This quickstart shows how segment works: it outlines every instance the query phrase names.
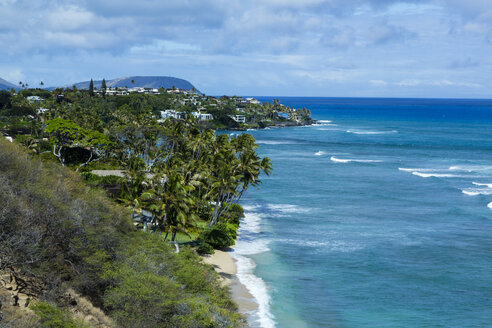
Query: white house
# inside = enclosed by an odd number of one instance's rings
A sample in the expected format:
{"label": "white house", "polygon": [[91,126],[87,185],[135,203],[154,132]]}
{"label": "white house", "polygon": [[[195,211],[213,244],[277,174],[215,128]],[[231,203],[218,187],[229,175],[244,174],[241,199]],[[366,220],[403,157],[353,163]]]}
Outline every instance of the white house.
{"label": "white house", "polygon": [[246,123],[246,116],[244,115],[229,115],[230,119],[231,118],[238,123]]}
{"label": "white house", "polygon": [[208,113],[193,112],[192,115],[199,120],[205,120],[205,121],[209,120],[213,120],[213,115]]}
{"label": "white house", "polygon": [[260,103],[257,99],[253,98],[246,98],[246,101],[251,104],[260,104]]}
{"label": "white house", "polygon": [[33,102],[39,102],[43,101],[43,98],[42,98],[38,96],[28,96],[27,99],[28,101]]}
{"label": "white house", "polygon": [[42,114],[50,110],[51,109],[43,108],[38,108],[36,111],[38,115],[41,114]]}
{"label": "white house", "polygon": [[185,113],[176,111],[174,110],[166,110],[164,111],[160,111],[161,117],[164,120],[169,118],[180,119],[184,119],[185,117]]}

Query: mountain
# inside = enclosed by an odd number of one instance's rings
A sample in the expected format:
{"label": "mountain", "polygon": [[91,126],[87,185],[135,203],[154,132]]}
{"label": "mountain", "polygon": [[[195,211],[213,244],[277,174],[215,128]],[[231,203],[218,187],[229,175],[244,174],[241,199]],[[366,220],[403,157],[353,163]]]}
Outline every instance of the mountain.
{"label": "mountain", "polygon": [[13,84],[1,78],[0,79],[0,90],[9,90],[13,88],[17,90],[20,87],[18,86]]}
{"label": "mountain", "polygon": [[[111,80],[106,80],[107,87],[126,87],[131,88],[136,87],[155,88],[159,88],[161,87],[165,88],[170,89],[174,86],[179,89],[183,89],[190,90],[194,88],[192,84],[186,80],[173,77],[165,76],[131,76],[129,77],[124,77],[118,78]],[[74,85],[79,89],[88,89],[90,81],[85,81],[65,86],[67,87],[71,87]],[[94,86],[100,89],[102,81],[98,80],[99,81],[94,81]],[[198,92],[200,91],[194,89]]]}

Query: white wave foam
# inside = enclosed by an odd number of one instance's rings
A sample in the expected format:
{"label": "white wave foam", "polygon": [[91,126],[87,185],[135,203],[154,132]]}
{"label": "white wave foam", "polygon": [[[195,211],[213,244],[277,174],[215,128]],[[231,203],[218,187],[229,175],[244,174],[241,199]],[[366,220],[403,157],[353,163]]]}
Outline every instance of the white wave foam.
{"label": "white wave foam", "polygon": [[463,189],[462,192],[463,193],[470,196],[487,195],[492,195],[492,189],[476,189],[470,188],[468,189]]}
{"label": "white wave foam", "polygon": [[275,323],[274,318],[270,311],[270,298],[267,285],[262,279],[254,275],[253,273],[256,266],[255,262],[249,258],[241,255],[233,251],[232,256],[236,260],[237,272],[237,276],[239,280],[247,289],[254,298],[258,304],[258,316],[257,323],[264,328],[272,328],[276,326]]}
{"label": "white wave foam", "polygon": [[255,233],[259,233],[261,230],[260,224],[261,222],[261,218],[258,213],[252,212],[245,212],[245,216],[240,225],[240,229],[242,229],[249,232]]}
{"label": "white wave foam", "polygon": [[492,202],[490,202],[487,206],[488,208],[492,210]]}
{"label": "white wave foam", "polygon": [[236,261],[237,273],[236,275],[240,283],[244,285],[249,292],[254,298],[258,306],[258,311],[252,315],[250,319],[255,319],[257,324],[261,327],[266,328],[271,328],[275,327],[274,315],[270,313],[270,296],[268,292],[268,287],[262,279],[254,274],[256,265],[254,261],[247,256],[257,254],[269,251],[268,245],[269,241],[261,238],[258,234],[261,232],[261,218],[260,213],[255,212],[260,206],[243,206],[245,209],[245,217],[241,220],[241,224],[238,233],[238,238],[231,254]]}
{"label": "white wave foam", "polygon": [[415,171],[411,174],[424,178],[428,178],[432,177],[441,178],[452,178],[461,177],[458,175],[451,174],[433,173],[424,173]]}
{"label": "white wave foam", "polygon": [[283,141],[269,140],[256,140],[256,143],[259,144],[275,145],[290,144],[295,144],[292,142]]}
{"label": "white wave foam", "polygon": [[422,172],[432,172],[443,171],[438,169],[419,168],[398,168],[398,170],[408,172],[415,172],[413,171]]}
{"label": "white wave foam", "polygon": [[303,208],[299,206],[290,204],[268,204],[267,206],[270,210],[283,213],[283,214],[300,213],[308,213],[312,211],[314,209],[310,208]]}
{"label": "white wave foam", "polygon": [[492,171],[492,166],[482,165],[462,165],[460,166],[451,166],[450,165],[449,170],[454,171],[458,171],[471,172],[475,172]]}
{"label": "white wave foam", "polygon": [[330,120],[319,120],[316,122],[323,123],[332,123],[332,121]]}
{"label": "white wave foam", "polygon": [[321,151],[319,151],[313,154],[316,156],[321,156],[325,154],[325,152]]}
{"label": "white wave foam", "polygon": [[346,130],[347,133],[350,133],[360,135],[371,135],[390,134],[397,133],[399,132],[395,130],[387,131],[377,131],[359,130]]}
{"label": "white wave foam", "polygon": [[348,163],[352,162],[361,163],[374,163],[383,162],[380,160],[371,160],[353,159],[343,159],[332,156],[330,159],[332,161],[336,163]]}
{"label": "white wave foam", "polygon": [[275,242],[294,245],[302,247],[319,248],[333,252],[351,252],[365,248],[357,244],[337,240],[325,241],[302,240],[296,239],[276,239]]}
{"label": "white wave foam", "polygon": [[492,184],[481,183],[473,182],[472,182],[474,185],[479,186],[485,186],[489,188],[492,188]]}

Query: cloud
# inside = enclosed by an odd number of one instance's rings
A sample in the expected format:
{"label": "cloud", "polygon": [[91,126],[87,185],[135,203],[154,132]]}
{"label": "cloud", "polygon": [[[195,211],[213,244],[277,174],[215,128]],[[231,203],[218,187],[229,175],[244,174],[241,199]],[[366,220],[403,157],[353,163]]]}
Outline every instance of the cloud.
{"label": "cloud", "polygon": [[371,85],[381,87],[387,86],[389,84],[386,81],[382,80],[371,80],[369,81]]}
{"label": "cloud", "polygon": [[476,61],[469,57],[467,57],[467,58],[459,60],[455,60],[449,63],[447,67],[451,69],[455,69],[472,68],[479,66],[481,64],[477,61]]}
{"label": "cloud", "polygon": [[438,92],[455,96],[459,87],[465,95],[490,94],[492,86],[488,72],[492,42],[492,9],[488,0],[288,0],[191,0],[175,1],[149,0],[136,1],[132,0],[58,0],[52,1],[0,0],[0,77],[32,79],[32,84],[42,79],[49,84],[62,84],[92,77],[114,77],[136,74],[152,74],[173,75],[190,79],[204,92],[247,92],[254,95],[256,89],[268,94],[298,92],[346,94],[353,93],[387,92],[392,96]]}

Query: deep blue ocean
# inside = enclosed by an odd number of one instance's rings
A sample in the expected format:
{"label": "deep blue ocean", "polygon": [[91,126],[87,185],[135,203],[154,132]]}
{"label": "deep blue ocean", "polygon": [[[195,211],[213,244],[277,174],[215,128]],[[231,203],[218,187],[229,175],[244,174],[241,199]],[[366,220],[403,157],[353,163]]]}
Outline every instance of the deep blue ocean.
{"label": "deep blue ocean", "polygon": [[[248,131],[256,138],[261,156],[269,156],[275,168],[270,176],[262,176],[262,184],[259,189],[250,189],[241,202],[246,211],[234,253],[238,266],[238,278],[247,286],[259,304],[259,311],[251,314],[249,320],[252,327],[365,327],[492,327],[492,100],[304,98],[280,97],[281,103],[298,108],[307,107],[319,124],[307,127],[280,128]],[[258,97],[263,102],[272,98]]]}

